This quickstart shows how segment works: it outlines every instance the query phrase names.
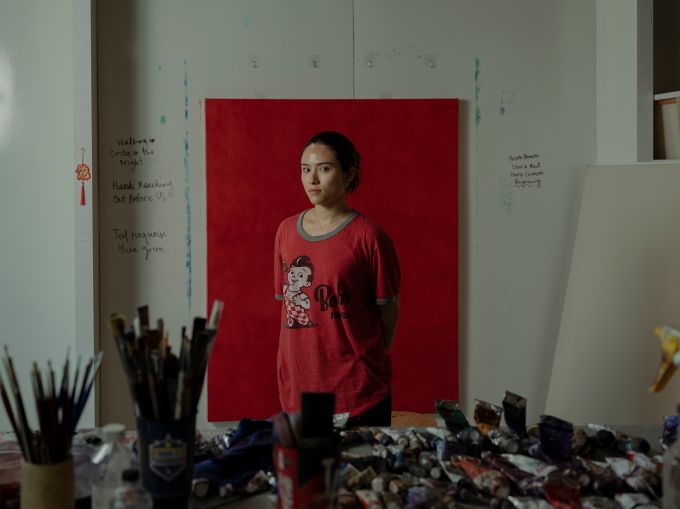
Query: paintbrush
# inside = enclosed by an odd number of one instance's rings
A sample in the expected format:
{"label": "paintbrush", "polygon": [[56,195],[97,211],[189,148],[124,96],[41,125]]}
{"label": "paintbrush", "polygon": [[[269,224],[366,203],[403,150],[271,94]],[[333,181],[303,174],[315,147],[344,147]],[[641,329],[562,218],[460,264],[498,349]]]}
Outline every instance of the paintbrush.
{"label": "paintbrush", "polygon": [[35,459],[32,446],[32,438],[30,434],[30,427],[28,423],[20,390],[12,362],[7,345],[4,346],[6,356],[4,360],[5,367],[7,372],[7,376],[14,395],[16,408],[18,416],[18,427],[21,431],[19,438],[24,442],[26,458],[29,462],[34,463]]}

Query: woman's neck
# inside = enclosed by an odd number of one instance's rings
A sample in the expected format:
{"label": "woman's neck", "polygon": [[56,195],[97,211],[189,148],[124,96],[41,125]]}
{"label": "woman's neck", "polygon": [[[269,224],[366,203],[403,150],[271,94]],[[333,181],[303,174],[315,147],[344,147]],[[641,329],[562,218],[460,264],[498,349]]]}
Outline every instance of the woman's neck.
{"label": "woman's neck", "polygon": [[320,227],[324,228],[336,225],[338,223],[348,216],[351,210],[345,201],[329,206],[325,206],[317,204],[312,210],[312,214],[316,222]]}

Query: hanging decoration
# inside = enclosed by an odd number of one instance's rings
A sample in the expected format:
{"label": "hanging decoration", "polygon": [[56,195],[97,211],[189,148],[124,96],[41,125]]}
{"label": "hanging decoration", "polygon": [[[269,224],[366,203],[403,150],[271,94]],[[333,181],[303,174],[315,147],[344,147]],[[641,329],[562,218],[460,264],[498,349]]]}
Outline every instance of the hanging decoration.
{"label": "hanging decoration", "polygon": [[80,205],[85,207],[85,195],[84,182],[91,179],[91,175],[90,168],[84,161],[84,156],[85,148],[81,146],[81,162],[76,167],[75,171],[77,180],[81,182]]}

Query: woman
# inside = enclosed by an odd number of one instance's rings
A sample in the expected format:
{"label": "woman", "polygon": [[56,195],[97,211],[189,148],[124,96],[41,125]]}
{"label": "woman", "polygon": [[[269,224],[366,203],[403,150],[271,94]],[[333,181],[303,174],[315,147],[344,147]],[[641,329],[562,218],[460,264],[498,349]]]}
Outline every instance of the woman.
{"label": "woman", "polygon": [[390,238],[379,226],[347,205],[347,196],[360,184],[360,156],[351,141],[340,133],[328,131],[313,136],[305,146],[301,156],[301,183],[313,207],[283,221],[277,232],[275,246],[275,297],[284,302],[278,354],[278,378],[280,401],[285,412],[299,411],[301,392],[334,392],[336,397],[336,413],[349,412],[351,425],[391,425],[391,365],[389,354],[397,324],[400,275],[398,260]]}

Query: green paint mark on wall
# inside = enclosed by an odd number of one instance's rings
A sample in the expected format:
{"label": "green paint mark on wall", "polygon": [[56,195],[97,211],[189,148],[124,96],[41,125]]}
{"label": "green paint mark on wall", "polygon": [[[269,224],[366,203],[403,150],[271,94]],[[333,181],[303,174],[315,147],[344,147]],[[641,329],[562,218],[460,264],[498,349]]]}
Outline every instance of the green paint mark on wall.
{"label": "green paint mark on wall", "polygon": [[166,122],[166,116],[164,115],[162,115],[160,121],[161,125],[164,125]]}

